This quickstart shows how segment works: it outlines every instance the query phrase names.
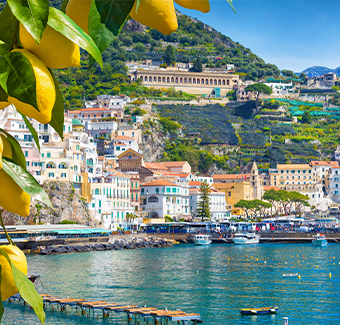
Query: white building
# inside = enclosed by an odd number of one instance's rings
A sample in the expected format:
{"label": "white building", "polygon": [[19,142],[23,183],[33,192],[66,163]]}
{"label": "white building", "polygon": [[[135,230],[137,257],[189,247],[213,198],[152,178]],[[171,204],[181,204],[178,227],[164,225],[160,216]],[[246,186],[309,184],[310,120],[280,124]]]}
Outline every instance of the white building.
{"label": "white building", "polygon": [[124,109],[125,105],[129,103],[131,101],[129,97],[125,95],[114,96],[112,95],[99,95],[96,100],[86,102],[85,105],[86,108],[107,108],[116,110],[120,109]]}
{"label": "white building", "polygon": [[82,194],[87,200],[87,205],[91,215],[105,228],[109,228],[115,230],[123,224],[126,223],[126,215],[134,212],[130,204],[130,177],[116,170],[112,170],[102,176],[96,177],[89,177],[88,173],[83,174]]}
{"label": "white building", "polygon": [[131,149],[138,153],[142,154],[142,152],[139,148],[138,143],[132,138],[125,136],[118,136],[115,138],[110,142],[106,153],[109,155],[118,156],[125,151],[129,149]]}
{"label": "white building", "polygon": [[[212,188],[210,190],[210,206],[211,220],[215,221],[222,220],[227,217],[229,213],[227,209],[227,205],[225,199],[225,193]],[[198,205],[201,200],[201,194],[198,188],[190,188],[190,212],[193,218],[197,217],[197,209]]]}
{"label": "white building", "polygon": [[114,138],[114,136],[118,128],[118,124],[116,121],[112,120],[102,120],[98,119],[100,120],[86,120],[84,124],[85,124],[85,129],[94,139],[98,139],[102,138],[106,139],[110,139]]}
{"label": "white building", "polygon": [[174,183],[162,180],[154,180],[140,186],[141,190],[141,209],[147,212],[149,218],[164,218],[165,216],[169,216],[177,221],[182,218],[187,218],[190,216],[189,207],[189,189],[187,185]]}

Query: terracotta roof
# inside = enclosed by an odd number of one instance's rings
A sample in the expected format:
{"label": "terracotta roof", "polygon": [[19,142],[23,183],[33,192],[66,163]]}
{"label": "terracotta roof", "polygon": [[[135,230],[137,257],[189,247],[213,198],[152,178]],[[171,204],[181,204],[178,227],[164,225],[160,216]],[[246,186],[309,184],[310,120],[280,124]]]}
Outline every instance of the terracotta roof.
{"label": "terracotta roof", "polygon": [[310,164],[312,166],[338,166],[338,162],[336,161],[311,161]]}
{"label": "terracotta roof", "polygon": [[101,161],[103,161],[105,158],[105,156],[98,156],[98,160]]}
{"label": "terracotta roof", "polygon": [[99,111],[113,111],[113,109],[103,108],[83,108],[80,110],[75,110],[69,111],[70,114],[84,112]]}
{"label": "terracotta roof", "polygon": [[122,135],[118,136],[115,138],[113,139],[116,140],[135,140],[133,138]]}
{"label": "terracotta roof", "polygon": [[186,165],[187,161],[171,161],[167,162],[162,162],[160,163],[167,167],[182,167],[185,163]]}
{"label": "terracotta roof", "polygon": [[340,166],[332,166],[332,169],[339,169],[340,167]]}
{"label": "terracotta roof", "polygon": [[193,186],[198,185],[199,187],[202,183],[203,182],[195,181],[189,181],[189,186]]}
{"label": "terracotta roof", "polygon": [[163,164],[159,163],[149,162],[145,162],[145,168],[150,169],[156,169],[165,171],[169,171],[168,170]]}
{"label": "terracotta roof", "polygon": [[250,174],[219,174],[221,175],[216,174],[218,175],[213,175],[213,179],[215,180],[232,179],[241,179],[245,177],[248,178],[250,177]]}
{"label": "terracotta roof", "polygon": [[228,189],[234,187],[234,183],[213,183],[212,186],[218,189]]}
{"label": "terracotta roof", "polygon": [[121,177],[130,178],[129,176],[115,169],[107,169],[111,174],[113,176],[117,176]]}
{"label": "terracotta roof", "polygon": [[276,169],[306,169],[311,168],[309,164],[278,164]]}
{"label": "terracotta roof", "polygon": [[265,190],[263,191],[273,189],[276,190],[280,190],[280,188],[276,186],[263,186],[263,190]]}
{"label": "terracotta roof", "polygon": [[142,185],[140,185],[144,187],[149,186],[178,186],[178,185],[167,181],[159,180],[154,180],[152,181]]}

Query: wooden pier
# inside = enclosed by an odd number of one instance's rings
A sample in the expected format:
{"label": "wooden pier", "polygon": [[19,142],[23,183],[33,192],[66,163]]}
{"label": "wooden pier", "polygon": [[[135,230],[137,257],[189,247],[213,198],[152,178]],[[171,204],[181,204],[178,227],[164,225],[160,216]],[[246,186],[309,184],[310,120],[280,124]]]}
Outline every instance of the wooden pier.
{"label": "wooden pier", "polygon": [[[194,313],[189,313],[179,310],[174,311],[165,309],[161,310],[153,307],[131,305],[127,305],[116,303],[112,303],[105,301],[88,301],[84,299],[64,298],[53,297],[47,294],[39,294],[43,299],[44,307],[46,310],[49,306],[52,311],[56,310],[67,313],[68,309],[74,309],[77,314],[78,310],[81,315],[90,315],[92,310],[93,315],[99,312],[105,319],[116,313],[125,313],[127,316],[127,322],[130,323],[134,320],[138,325],[142,321],[148,323],[152,320],[155,325],[166,324],[170,322],[176,322],[179,324],[187,325],[189,322],[193,324],[202,323],[200,314]],[[22,301],[21,296],[15,297],[16,296],[9,298],[9,302],[16,300]]]}

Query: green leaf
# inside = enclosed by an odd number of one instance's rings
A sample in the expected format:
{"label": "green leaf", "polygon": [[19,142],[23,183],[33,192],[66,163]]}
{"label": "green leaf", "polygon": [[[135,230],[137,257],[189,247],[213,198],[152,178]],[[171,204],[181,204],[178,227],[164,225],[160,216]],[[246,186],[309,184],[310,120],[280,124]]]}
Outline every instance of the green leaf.
{"label": "green leaf", "polygon": [[89,17],[89,34],[96,44],[101,53],[103,53],[106,48],[114,41],[115,37],[112,33],[105,25],[106,24],[101,23],[101,19],[100,15],[97,10],[96,6],[95,1],[93,1],[90,8]]}
{"label": "green leaf", "polygon": [[123,1],[119,0],[95,0],[96,6],[101,18],[101,22],[115,35],[118,35],[121,27],[124,23],[130,12],[136,0],[127,0]]}
{"label": "green leaf", "polygon": [[9,52],[10,46],[8,45],[4,42],[0,40],[0,55],[5,55]]}
{"label": "green leaf", "polygon": [[29,104],[35,108],[39,111],[37,103],[36,94],[36,79],[34,71],[32,66],[29,60],[22,53],[18,52],[10,52],[10,53],[0,58],[0,84],[9,96],[13,97],[25,103]]}
{"label": "green leaf", "polygon": [[5,157],[3,157],[2,161],[3,169],[17,184],[23,190],[34,198],[40,200],[40,201],[53,209],[51,202],[47,194],[32,175],[25,169],[23,167],[16,164],[11,160]]}
{"label": "green leaf", "polygon": [[231,7],[235,13],[236,15],[236,12],[233,6],[232,1],[233,0],[227,0],[228,3]]}
{"label": "green leaf", "polygon": [[64,0],[60,8],[60,12],[61,11],[64,13],[66,13],[66,8],[68,4],[69,0]]}
{"label": "green leaf", "polygon": [[[5,90],[0,86],[0,102],[3,101],[7,101],[8,97],[8,96]],[[10,103],[9,104],[10,106]]]}
{"label": "green leaf", "polygon": [[26,160],[23,152],[19,143],[13,136],[2,129],[0,129],[0,131],[6,135],[9,142],[12,148],[12,160],[17,164],[21,166],[26,169]]}
{"label": "green leaf", "polygon": [[25,27],[29,33],[30,33],[38,44],[46,27],[48,19],[49,7],[49,0],[7,0],[8,4],[14,15]]}
{"label": "green leaf", "polygon": [[26,116],[22,114],[18,111],[19,113],[23,118],[26,125],[30,131],[39,150],[40,153],[40,148],[39,139],[38,135],[35,129],[29,121],[27,117]]}
{"label": "green leaf", "polygon": [[[4,309],[1,294],[0,296],[0,323],[1,321],[4,313]],[[2,277],[2,267],[0,264],[0,285],[1,287]]]}
{"label": "green leaf", "polygon": [[7,4],[1,12],[0,17],[0,38],[3,42],[9,46],[9,48],[10,48],[14,41],[13,36],[18,28],[19,22],[14,16],[11,10]]}
{"label": "green leaf", "polygon": [[57,81],[51,69],[50,71],[51,75],[52,75],[55,87],[56,93],[56,99],[52,112],[52,117],[50,122],[49,123],[54,129],[58,134],[63,141],[63,135],[64,115],[64,100]]}
{"label": "green leaf", "polygon": [[41,296],[37,292],[33,282],[28,279],[26,275],[19,270],[11,261],[8,255],[4,250],[0,249],[0,253],[6,258],[12,269],[12,272],[16,286],[21,296],[33,309],[35,313],[38,317],[43,325],[45,321],[45,315],[43,307],[43,300]]}
{"label": "green leaf", "polygon": [[89,35],[88,35],[78,26],[74,23],[72,19],[71,19],[58,9],[50,7],[50,12],[49,16],[48,25],[65,36],[66,37],[71,40],[89,53],[96,60],[99,65],[103,68],[103,63],[99,49]]}

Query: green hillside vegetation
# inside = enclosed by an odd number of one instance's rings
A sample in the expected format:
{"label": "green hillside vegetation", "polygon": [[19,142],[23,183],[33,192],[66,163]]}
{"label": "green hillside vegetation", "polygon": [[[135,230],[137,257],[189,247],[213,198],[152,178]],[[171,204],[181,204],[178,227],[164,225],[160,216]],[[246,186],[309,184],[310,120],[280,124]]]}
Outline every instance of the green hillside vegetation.
{"label": "green hillside vegetation", "polygon": [[[337,145],[340,140],[340,122],[336,119],[340,111],[335,108],[323,108],[321,104],[283,100],[262,101],[259,115],[250,117],[255,106],[251,101],[237,107],[234,103],[201,106],[179,105],[158,105],[157,110],[161,116],[180,123],[184,132],[184,137],[174,136],[172,140],[166,143],[163,160],[188,160],[195,171],[206,172],[214,166],[223,172],[235,173],[249,170],[252,161],[256,161],[263,169],[274,168],[279,163],[308,163],[312,160],[318,160],[322,159],[331,160]],[[291,116],[292,108],[302,111],[302,115],[294,118]],[[305,113],[309,114],[310,118],[304,120]],[[317,113],[331,113],[326,115]]]}

